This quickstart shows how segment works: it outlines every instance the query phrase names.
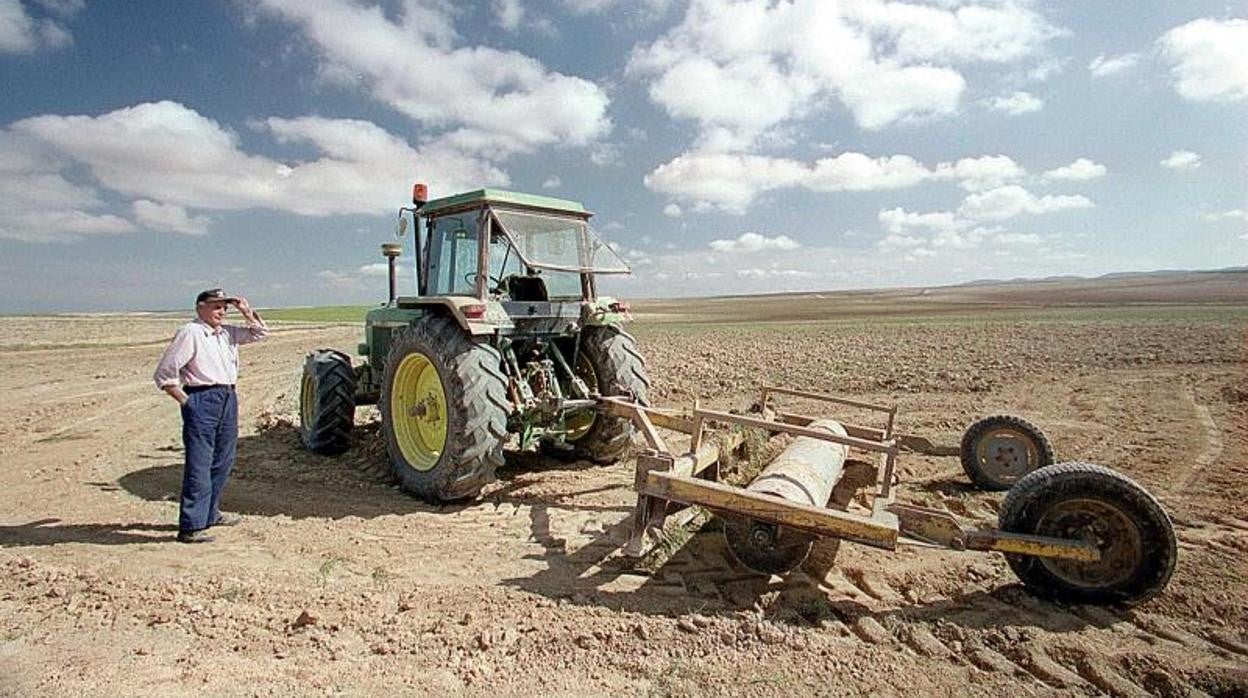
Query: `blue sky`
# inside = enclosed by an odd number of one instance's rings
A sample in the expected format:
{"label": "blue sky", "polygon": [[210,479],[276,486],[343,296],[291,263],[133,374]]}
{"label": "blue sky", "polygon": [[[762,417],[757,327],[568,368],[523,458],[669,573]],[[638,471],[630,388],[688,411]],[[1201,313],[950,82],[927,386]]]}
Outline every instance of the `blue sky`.
{"label": "blue sky", "polygon": [[419,179],[437,196],[488,185],[582,200],[635,271],[607,288],[629,298],[840,289],[1168,268],[1215,268],[1248,263],[1248,14],[1240,3],[813,0],[485,0],[170,2],[66,0],[0,0],[0,312],[179,308],[203,287],[224,286],[264,306],[371,302],[386,293],[378,245],[392,237],[394,216]]}

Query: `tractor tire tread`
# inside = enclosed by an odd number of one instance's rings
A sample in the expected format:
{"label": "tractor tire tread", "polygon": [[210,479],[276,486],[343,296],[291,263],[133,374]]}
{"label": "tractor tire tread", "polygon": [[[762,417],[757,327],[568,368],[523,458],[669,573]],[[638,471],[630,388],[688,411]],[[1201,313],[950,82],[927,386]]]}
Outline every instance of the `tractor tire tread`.
{"label": "tractor tire tread", "polygon": [[[648,392],[651,384],[646,369],[646,363],[633,336],[616,325],[585,328],[582,338],[582,348],[598,373],[599,391],[604,395],[630,395],[638,404],[648,405]],[[630,445],[633,432],[632,422],[625,418],[600,415],[585,435],[574,442],[576,456],[601,464],[610,464],[619,460]]]}
{"label": "tractor tire tread", "polygon": [[[302,408],[300,414],[300,434],[302,443],[309,452],[321,455],[334,455],[346,451],[350,446],[350,437],[354,424],[354,414],[355,374],[349,357],[333,349],[317,349],[307,355],[304,366],[304,375],[312,377],[313,395],[313,417],[311,423],[305,423]],[[301,401],[306,397],[301,394]]]}
{"label": "tractor tire tread", "polygon": [[[422,319],[395,334],[386,363],[386,374],[379,403],[383,414],[383,427],[394,473],[402,489],[429,501],[439,503],[475,498],[486,485],[493,481],[495,470],[504,463],[503,446],[507,438],[506,419],[510,406],[506,394],[506,379],[501,371],[501,355],[489,344],[474,341],[450,318],[436,316]],[[408,466],[397,446],[391,425],[389,392],[394,367],[408,351],[418,348],[436,363],[446,392],[448,426],[445,460],[424,473]]]}

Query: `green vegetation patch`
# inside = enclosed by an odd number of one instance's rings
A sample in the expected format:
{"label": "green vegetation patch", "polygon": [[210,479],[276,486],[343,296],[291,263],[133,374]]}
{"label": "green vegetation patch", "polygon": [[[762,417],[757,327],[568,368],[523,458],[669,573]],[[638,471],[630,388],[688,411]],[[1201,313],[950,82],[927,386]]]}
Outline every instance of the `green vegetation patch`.
{"label": "green vegetation patch", "polygon": [[365,315],[374,305],[343,305],[335,306],[284,308],[265,309],[260,312],[266,320],[281,322],[340,322],[363,323]]}

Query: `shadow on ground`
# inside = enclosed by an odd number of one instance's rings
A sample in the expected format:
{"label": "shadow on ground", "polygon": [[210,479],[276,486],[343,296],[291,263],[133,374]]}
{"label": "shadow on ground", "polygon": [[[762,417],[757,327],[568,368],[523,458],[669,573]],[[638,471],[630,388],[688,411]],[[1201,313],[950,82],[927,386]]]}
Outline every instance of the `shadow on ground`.
{"label": "shadow on ground", "polygon": [[176,524],[126,523],[76,524],[61,524],[61,519],[49,518],[11,526],[0,526],[0,547],[48,546],[66,543],[87,543],[101,545],[117,545],[162,542],[171,539],[177,530]]}

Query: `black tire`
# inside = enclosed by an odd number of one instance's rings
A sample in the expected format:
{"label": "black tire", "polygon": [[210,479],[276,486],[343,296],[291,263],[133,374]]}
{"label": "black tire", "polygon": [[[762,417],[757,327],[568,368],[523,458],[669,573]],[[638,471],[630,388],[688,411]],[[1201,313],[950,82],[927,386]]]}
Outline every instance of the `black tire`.
{"label": "black tire", "polygon": [[309,353],[305,360],[300,395],[300,436],[304,447],[313,453],[327,455],[342,453],[350,447],[350,435],[354,425],[354,411],[355,375],[349,356],[331,349],[319,349]]}
{"label": "black tire", "polygon": [[[644,360],[633,337],[618,326],[597,326],[586,328],[582,333],[577,371],[591,388],[603,396],[625,396],[642,405],[648,405],[648,391],[650,384]],[[629,419],[595,414],[587,430],[574,439],[569,439],[575,457],[601,464],[613,464],[625,453],[631,441],[633,426]],[[584,376],[586,369],[592,370],[593,376]]]}
{"label": "black tire", "polygon": [[1177,560],[1177,544],[1170,519],[1157,500],[1131,479],[1106,467],[1085,463],[1063,463],[1038,470],[1018,481],[1006,496],[1000,511],[999,525],[1003,531],[1063,538],[1081,538],[1097,542],[1103,559],[1093,564],[1015,555],[1006,555],[1010,568],[1033,594],[1050,599],[1084,603],[1138,604],[1161,592],[1168,583]]}
{"label": "black tire", "polygon": [[1007,490],[1026,475],[1055,462],[1054,448],[1046,435],[1035,425],[1023,418],[1011,415],[994,415],[978,420],[967,428],[961,442],[961,465],[973,484],[980,489],[990,491]]}
{"label": "black tire", "polygon": [[[500,369],[502,356],[490,345],[475,341],[453,320],[443,317],[431,317],[416,322],[394,335],[386,358],[379,403],[383,430],[392,470],[402,489],[430,502],[448,502],[477,497],[484,486],[494,479],[494,471],[504,463],[503,447],[507,438],[506,423],[510,407],[506,392],[506,380]],[[394,411],[395,382],[400,366],[408,356],[414,356],[418,365],[423,360],[434,371],[443,398],[444,440],[438,449],[431,451],[429,463],[413,463],[405,455],[398,436]],[[400,415],[405,419],[420,419],[411,415]],[[401,391],[397,399],[402,402],[405,396]]]}

